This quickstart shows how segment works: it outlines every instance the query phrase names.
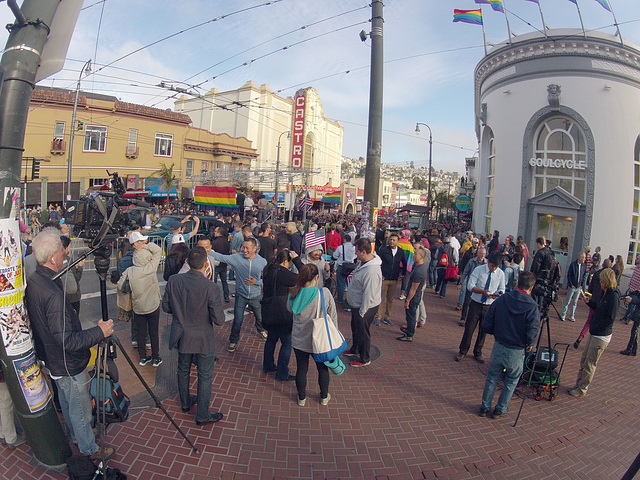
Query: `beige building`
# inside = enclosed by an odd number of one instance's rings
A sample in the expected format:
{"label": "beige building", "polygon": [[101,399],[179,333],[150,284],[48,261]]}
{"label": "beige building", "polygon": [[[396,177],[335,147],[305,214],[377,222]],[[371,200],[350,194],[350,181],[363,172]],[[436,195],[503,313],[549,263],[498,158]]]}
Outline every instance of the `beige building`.
{"label": "beige building", "polygon": [[[316,172],[309,176],[309,184],[319,186],[328,184],[334,187],[340,186],[343,127],[325,116],[317,91],[312,88],[301,89],[305,97],[302,117],[295,113],[295,99],[291,97],[284,98],[277,95],[266,85],[257,86],[252,80],[238,89],[221,92],[215,87],[199,98],[181,97],[175,102],[175,111],[190,116],[194,126],[219,134],[226,133],[233,137],[243,137],[252,141],[259,154],[251,166],[252,174],[251,183],[259,190],[274,190],[276,171],[281,175],[279,191],[283,192],[290,173],[294,173],[293,184],[303,184],[306,176],[291,169],[292,152],[296,141],[301,141],[304,154],[301,169]],[[303,135],[296,136],[294,120],[302,120]],[[280,143],[280,162],[278,167],[278,143]]]}
{"label": "beige building", "polygon": [[[110,172],[117,171],[126,182],[128,189],[153,191],[155,187],[147,185],[145,180],[153,175],[162,165],[173,166],[181,186],[189,188],[210,180],[214,171],[231,171],[247,168],[251,160],[259,155],[246,138],[232,138],[227,135],[215,135],[205,130],[190,127],[191,120],[188,116],[170,111],[123,102],[111,96],[79,92],[72,155],[72,198],[76,198],[92,187],[100,187],[108,181],[107,168]],[[27,122],[23,158],[22,178],[27,178],[27,205],[49,202],[62,202],[65,197],[75,91],[37,87],[33,93]],[[40,178],[31,182],[32,158],[40,159]],[[165,196],[160,192],[151,192],[160,196]]]}

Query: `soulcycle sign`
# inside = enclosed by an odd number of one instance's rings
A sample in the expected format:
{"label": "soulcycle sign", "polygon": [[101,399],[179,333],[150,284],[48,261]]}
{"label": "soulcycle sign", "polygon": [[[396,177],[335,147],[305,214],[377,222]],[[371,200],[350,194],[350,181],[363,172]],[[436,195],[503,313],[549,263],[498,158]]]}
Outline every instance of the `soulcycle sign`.
{"label": "soulcycle sign", "polygon": [[587,166],[586,160],[563,159],[537,158],[531,158],[529,161],[529,165],[532,167],[536,167],[559,168],[557,169],[565,168],[579,170],[585,170]]}

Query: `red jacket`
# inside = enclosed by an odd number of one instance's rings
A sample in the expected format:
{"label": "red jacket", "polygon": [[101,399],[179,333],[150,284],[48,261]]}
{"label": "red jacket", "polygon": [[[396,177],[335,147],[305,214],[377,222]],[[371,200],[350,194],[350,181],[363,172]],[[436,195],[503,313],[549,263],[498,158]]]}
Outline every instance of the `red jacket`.
{"label": "red jacket", "polygon": [[326,235],[326,238],[327,248],[331,248],[335,250],[341,246],[342,244],[342,240],[341,236],[337,231],[333,230],[331,232]]}

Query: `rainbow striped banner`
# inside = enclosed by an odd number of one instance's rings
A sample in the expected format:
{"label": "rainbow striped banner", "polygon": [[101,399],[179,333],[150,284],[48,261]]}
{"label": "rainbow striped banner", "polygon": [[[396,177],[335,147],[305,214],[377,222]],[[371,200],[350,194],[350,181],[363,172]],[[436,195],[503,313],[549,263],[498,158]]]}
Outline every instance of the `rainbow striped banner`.
{"label": "rainbow striped banner", "polygon": [[460,22],[481,25],[483,24],[482,13],[481,9],[475,10],[464,10],[454,9],[453,22]]}
{"label": "rainbow striped banner", "polygon": [[324,195],[322,199],[322,202],[327,203],[340,203],[341,199],[341,191],[337,191],[332,193]]}
{"label": "rainbow striped banner", "polygon": [[201,205],[231,208],[236,208],[236,187],[196,186],[194,194],[194,203]]}
{"label": "rainbow striped banner", "polygon": [[594,0],[599,4],[605,9],[610,12],[611,12],[611,9],[607,0]]}

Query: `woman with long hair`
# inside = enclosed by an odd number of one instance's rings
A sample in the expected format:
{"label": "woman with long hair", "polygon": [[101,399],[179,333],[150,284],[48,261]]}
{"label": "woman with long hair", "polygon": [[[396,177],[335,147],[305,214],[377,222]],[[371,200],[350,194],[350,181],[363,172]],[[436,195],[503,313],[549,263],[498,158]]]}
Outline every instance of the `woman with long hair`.
{"label": "woman with long hair", "polygon": [[165,259],[163,277],[165,281],[169,280],[170,276],[179,272],[184,264],[186,259],[189,254],[190,250],[185,242],[182,234],[173,235],[172,244],[169,252]]}
{"label": "woman with long hair", "polygon": [[[289,375],[289,363],[292,347],[292,330],[293,318],[292,314],[287,308],[287,301],[290,288],[295,286],[298,275],[290,270],[292,262],[299,271],[304,267],[296,253],[287,249],[283,249],[275,256],[265,268],[262,276],[263,280],[262,321],[267,333],[267,337],[264,348],[263,369],[264,373],[276,372],[275,380],[286,381],[294,380],[295,376]],[[277,365],[274,360],[276,344],[279,340],[281,344]]]}
{"label": "woman with long hair", "polygon": [[568,391],[569,395],[576,397],[581,397],[585,395],[593,378],[599,358],[610,342],[612,334],[612,328],[619,306],[619,293],[617,289],[617,283],[614,271],[609,268],[604,268],[600,274],[599,279],[603,294],[599,302],[592,300],[587,302],[590,308],[595,309],[593,316],[590,321],[589,332],[582,355],[576,385]]}
{"label": "woman with long hair", "polygon": [[[318,278],[318,268],[313,264],[304,264],[301,269],[295,284],[291,291],[287,305],[293,314],[292,345],[295,353],[297,366],[296,383],[298,398],[297,402],[299,406],[306,406],[306,396],[307,374],[309,363],[309,358],[312,354],[313,350],[312,340],[314,319],[318,317],[318,306],[322,316],[323,314],[320,291],[316,286]],[[318,373],[318,381],[320,389],[320,405],[327,405],[331,397],[328,391],[329,383],[329,369],[323,362],[315,362]],[[326,311],[337,328],[337,313],[333,297],[327,288],[323,288],[324,306]]]}
{"label": "woman with long hair", "polygon": [[617,283],[619,286],[624,269],[624,263],[623,259],[621,255],[617,255],[615,259],[615,263],[612,268],[615,274]]}

